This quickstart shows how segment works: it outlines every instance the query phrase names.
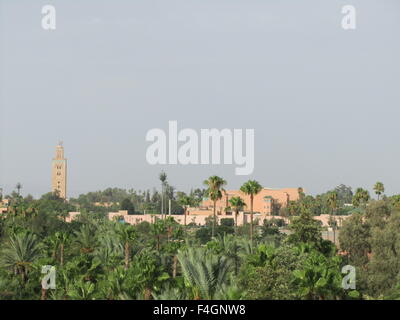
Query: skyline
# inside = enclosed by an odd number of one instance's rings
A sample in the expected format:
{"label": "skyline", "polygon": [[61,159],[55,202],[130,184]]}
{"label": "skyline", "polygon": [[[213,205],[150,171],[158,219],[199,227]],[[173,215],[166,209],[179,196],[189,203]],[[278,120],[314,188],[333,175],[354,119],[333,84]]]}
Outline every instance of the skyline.
{"label": "skyline", "polygon": [[[400,28],[400,2],[352,1],[357,10],[358,29],[346,32],[340,28],[342,1],[332,1],[328,4],[310,0],[300,3],[263,3],[257,0],[243,1],[178,1],[145,3],[117,1],[112,3],[87,1],[77,9],[67,2],[52,1],[57,10],[57,30],[47,32],[40,25],[42,1],[18,1],[0,0],[0,167],[0,186],[9,194],[20,181],[23,193],[38,196],[51,190],[51,161],[56,143],[63,139],[68,163],[68,197],[111,187],[146,189],[159,188],[158,173],[164,169],[171,184],[179,190],[201,187],[203,179],[214,174],[224,177],[230,189],[235,189],[248,179],[256,179],[265,187],[302,187],[310,194],[322,193],[342,183],[353,188],[362,187],[370,191],[377,180],[384,182],[387,196],[400,193],[398,163],[400,158],[398,126],[400,93],[398,88],[400,45],[397,39]],[[146,133],[153,128],[167,129],[170,120],[176,120],[180,128],[255,129],[255,161],[253,175],[235,177],[233,165],[150,166],[146,161]]]}
{"label": "skyline", "polygon": [[[60,189],[60,186],[58,182],[54,180],[55,178],[56,171],[54,167],[54,163],[58,161],[63,160],[66,167],[67,158],[63,158],[64,156],[63,143],[61,140],[56,146],[55,159],[54,157],[52,161],[51,172],[51,189],[47,192],[54,192],[55,189]],[[300,188],[306,193],[304,194],[309,194],[306,189],[301,186],[285,188],[281,187],[274,187],[266,186],[262,185],[264,190],[274,190],[278,191],[282,189],[296,189]],[[71,198],[65,191],[67,187],[68,183],[66,182],[68,175],[65,171],[64,176],[66,178],[61,178],[64,184],[64,191],[61,191],[62,194],[66,194],[66,199],[73,198],[77,198],[78,195],[73,195]],[[109,188],[119,188],[128,190],[132,189],[136,191],[156,190],[159,191],[157,186],[153,186],[152,188],[145,189],[125,188],[117,186],[110,186]],[[373,188],[364,187],[364,189],[367,189],[372,197],[373,199],[376,194]],[[16,190],[16,185],[8,192],[6,190],[0,187],[3,192],[3,195],[11,194],[11,192]],[[30,195],[38,197],[41,195],[39,194],[26,193],[25,196]],[[196,187],[191,187],[190,190],[193,190],[199,187],[204,189],[204,184]],[[24,185],[17,181],[17,183],[22,191],[23,189]],[[95,190],[90,190],[87,192],[92,192],[101,191],[105,189],[97,189]],[[324,191],[325,192],[332,190],[340,185],[338,185]],[[353,193],[355,193],[355,187],[350,186],[352,189]],[[168,178],[168,174],[163,170],[161,171],[167,174],[167,181],[170,182]],[[232,188],[226,188],[226,191],[232,191]],[[386,192],[385,192],[382,194],[392,196]],[[175,191],[183,191],[176,188]],[[344,182],[343,185],[348,186]],[[244,178],[247,176],[240,176]],[[24,196],[23,192],[20,193]],[[61,147],[62,151],[59,151]],[[188,192],[189,190],[183,190]],[[175,187],[173,184],[170,185]],[[157,180],[159,181],[159,177]],[[226,184],[229,185],[229,183]]]}

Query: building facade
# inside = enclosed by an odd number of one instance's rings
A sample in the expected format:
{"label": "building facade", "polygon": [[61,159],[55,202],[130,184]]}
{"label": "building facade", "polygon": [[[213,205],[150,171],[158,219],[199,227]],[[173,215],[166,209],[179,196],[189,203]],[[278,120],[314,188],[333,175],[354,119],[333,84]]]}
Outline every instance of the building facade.
{"label": "building facade", "polygon": [[[278,215],[280,208],[288,206],[289,201],[297,201],[300,197],[298,188],[285,188],[279,189],[263,188],[258,194],[254,196],[253,203],[253,212],[268,215]],[[229,199],[239,196],[243,199],[246,204],[244,211],[250,211],[250,196],[245,194],[239,190],[227,190],[223,195],[221,199],[216,202],[216,210],[218,215],[224,215],[228,211],[230,206]],[[201,205],[201,209],[213,210],[213,201],[209,199],[205,199]]]}
{"label": "building facade", "polygon": [[52,192],[56,192],[61,198],[66,199],[67,195],[67,160],[64,156],[64,149],[61,141],[56,147],[55,157],[52,161]]}
{"label": "building facade", "polygon": [[[144,222],[153,223],[158,219],[163,219],[163,216],[159,214],[143,214],[129,215],[127,210],[120,210],[117,212],[108,212],[108,219],[111,221],[122,221],[129,224],[134,225]],[[196,211],[189,211],[189,213],[186,217],[186,225],[190,224],[200,226],[206,225],[208,219],[212,219],[213,216],[211,211],[207,210],[202,212]],[[235,220],[237,217],[237,225],[241,226],[250,222],[250,215],[242,211],[236,216],[231,213],[224,215],[220,215],[216,216],[217,224],[220,224],[222,219],[229,218]],[[319,216],[314,216],[315,220],[320,221],[322,226],[327,227],[329,226],[329,220],[332,219],[336,220],[339,227],[343,226],[343,222],[352,215],[342,216],[332,216],[328,214],[323,214]],[[255,213],[254,218],[254,225],[262,225],[264,221],[276,218],[284,220],[286,224],[289,224],[290,219],[286,217],[280,217],[272,216],[267,214]],[[80,212],[69,212],[65,222],[70,222],[77,219],[80,216]],[[169,215],[179,224],[184,225],[185,221],[185,215]]]}

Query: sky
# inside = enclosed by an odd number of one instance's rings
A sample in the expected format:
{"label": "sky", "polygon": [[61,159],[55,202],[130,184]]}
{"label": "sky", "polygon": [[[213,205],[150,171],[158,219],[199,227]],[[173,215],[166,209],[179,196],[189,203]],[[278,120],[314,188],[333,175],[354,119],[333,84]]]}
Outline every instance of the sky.
{"label": "sky", "polygon": [[[9,194],[19,181],[23,186],[22,193],[38,196],[51,190],[51,163],[58,141],[63,141],[68,162],[68,196],[114,187],[142,189],[159,188],[158,173],[165,169],[170,184],[181,190],[199,187],[208,176],[216,174],[228,180],[228,189],[235,189],[248,179],[256,179],[265,187],[302,187],[311,194],[324,192],[342,183],[354,188],[363,187],[371,190],[375,181],[383,181],[388,195],[400,193],[400,132],[398,126],[400,114],[400,2],[396,0],[301,0],[107,0],[45,0],[0,0],[0,189]],[[150,165],[144,156],[150,143],[145,140],[146,133],[153,128],[168,129],[168,120],[177,120],[179,129],[226,128],[249,128],[255,130],[255,169],[251,176],[235,176],[234,165]],[[357,26],[356,30],[342,30],[342,6],[350,4],[357,9]],[[48,3],[56,8],[56,30],[46,31],[41,27],[42,7]]]}

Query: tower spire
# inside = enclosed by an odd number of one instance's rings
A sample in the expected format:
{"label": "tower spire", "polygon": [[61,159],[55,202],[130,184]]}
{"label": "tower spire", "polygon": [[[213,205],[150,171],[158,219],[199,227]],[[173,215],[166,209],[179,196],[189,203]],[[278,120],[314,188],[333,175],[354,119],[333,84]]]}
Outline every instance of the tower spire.
{"label": "tower spire", "polygon": [[58,145],[56,147],[55,157],[52,162],[52,192],[56,192],[61,198],[66,199],[67,181],[67,160],[64,156],[64,151],[63,142],[59,141]]}

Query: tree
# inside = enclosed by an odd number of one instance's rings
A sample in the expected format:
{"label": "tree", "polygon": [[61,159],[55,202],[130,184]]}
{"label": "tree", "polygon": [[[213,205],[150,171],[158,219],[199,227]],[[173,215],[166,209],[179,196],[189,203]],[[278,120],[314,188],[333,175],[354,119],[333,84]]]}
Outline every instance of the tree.
{"label": "tree", "polygon": [[228,259],[222,256],[208,253],[202,248],[194,248],[190,247],[183,251],[180,250],[178,254],[178,259],[181,265],[183,274],[185,281],[192,291],[193,300],[208,299],[213,299],[218,290],[227,280],[228,273],[230,266]]}
{"label": "tree", "polygon": [[302,187],[299,187],[298,190],[299,200],[300,200],[304,199],[305,195],[304,190]]}
{"label": "tree", "polygon": [[289,235],[288,240],[291,243],[296,244],[301,243],[305,243],[316,246],[320,245],[321,237],[321,228],[318,222],[312,216],[308,210],[302,210],[302,211],[299,217],[294,217],[289,225],[289,228],[293,233]]}
{"label": "tree", "polygon": [[334,191],[330,191],[332,192],[329,192],[327,201],[329,206],[331,209],[332,214],[334,214],[337,208],[337,193]]}
{"label": "tree", "polygon": [[[333,191],[331,191],[330,193],[329,191],[327,202],[332,211],[331,212],[333,216],[334,216],[337,209],[337,192]],[[332,220],[333,226],[332,224],[333,231],[333,235],[334,241],[333,241],[336,245],[336,238],[335,234],[336,226],[336,220],[334,219]]]}
{"label": "tree", "polygon": [[262,237],[270,239],[274,239],[278,238],[279,239],[281,234],[280,233],[278,225],[277,225],[281,219],[278,220],[273,218],[274,219],[264,219],[263,224],[261,228]]}
{"label": "tree", "polygon": [[367,203],[370,198],[369,192],[368,191],[361,188],[357,188],[352,200],[353,205],[357,207],[363,204]]}
{"label": "tree", "polygon": [[177,254],[178,249],[182,246],[182,242],[179,240],[182,240],[184,232],[183,231],[181,225],[174,220],[173,217],[168,217],[165,221],[166,226],[167,230],[167,244],[164,246],[163,251],[166,255],[172,258],[171,265],[172,277],[175,278],[177,274],[177,267],[178,263]]}
{"label": "tree", "polygon": [[114,269],[107,273],[103,279],[97,283],[98,289],[104,297],[109,300],[114,300],[124,295],[128,295],[129,289],[136,285],[132,284],[131,283],[128,290],[127,279],[127,273],[125,268],[118,267]]}
{"label": "tree", "polygon": [[253,206],[254,196],[258,194],[262,189],[262,187],[257,181],[253,180],[248,180],[245,184],[244,183],[240,189],[245,194],[250,196],[250,212],[251,216],[250,231],[250,237],[251,243],[253,240]]}
{"label": "tree", "polygon": [[321,300],[338,298],[342,293],[341,283],[342,279],[342,275],[340,272],[340,260],[338,257],[328,258],[316,251],[312,251],[308,256],[304,264],[301,269],[296,270],[293,272],[294,278],[293,282],[298,289],[298,297],[309,300]]}
{"label": "tree", "polygon": [[68,295],[71,299],[76,300],[94,300],[95,284],[93,283],[88,281],[80,280],[76,280],[73,285],[68,291]]}
{"label": "tree", "polygon": [[344,252],[350,264],[358,267],[362,267],[366,265],[368,261],[368,254],[371,250],[369,242],[370,234],[370,226],[363,221],[363,215],[359,213],[352,214],[352,216],[345,220],[341,229],[339,241],[341,250]]}
{"label": "tree", "polygon": [[23,283],[27,282],[28,275],[28,271],[31,264],[40,257],[40,247],[38,242],[36,236],[31,233],[27,232],[16,234],[12,234],[9,238],[9,240],[2,252],[1,259],[2,264],[5,268],[9,268],[13,270],[15,274],[19,274]]}
{"label": "tree", "polygon": [[366,220],[368,223],[372,228],[376,228],[383,229],[388,220],[393,213],[397,212],[397,210],[396,209],[392,210],[391,209],[388,202],[384,201],[375,201],[371,203],[370,203],[366,209],[365,210],[365,216]]}
{"label": "tree", "polygon": [[[117,230],[111,232],[106,231],[101,234],[99,238],[99,244],[96,248],[94,255],[100,262],[104,270],[109,271],[115,269],[115,266],[124,258],[125,250],[125,245],[126,241],[120,237]],[[132,253],[131,252],[131,248],[129,248],[128,254]],[[118,223],[117,222],[116,226],[124,224]],[[130,255],[128,259],[129,260]]]}
{"label": "tree", "polygon": [[353,195],[352,188],[343,184],[338,185],[340,186],[335,187],[334,191],[337,193],[337,197],[341,204],[342,205],[345,203],[351,203]]}
{"label": "tree", "polygon": [[60,266],[64,266],[64,258],[65,246],[69,240],[69,234],[65,232],[63,232],[57,231],[50,240],[51,243],[53,247],[53,258],[57,260],[57,256],[59,256],[59,260]]}
{"label": "tree", "polygon": [[361,288],[363,295],[368,294],[371,298],[388,297],[396,290],[396,283],[400,270],[400,238],[398,230],[400,229],[400,212],[390,207],[389,202],[383,201],[376,201],[369,204],[364,213],[360,213],[354,214],[345,221],[341,231],[340,240],[340,244],[348,263],[357,267],[357,288]]}
{"label": "tree", "polygon": [[119,224],[117,228],[117,233],[122,244],[124,248],[124,257],[125,269],[129,268],[130,259],[131,247],[136,239],[137,238],[135,229],[132,225]]}
{"label": "tree", "polygon": [[239,210],[243,210],[244,206],[246,205],[244,201],[241,197],[237,196],[236,197],[232,197],[229,201],[230,204],[235,213],[235,234],[237,234],[237,219],[239,211]]}
{"label": "tree", "polygon": [[195,206],[199,206],[203,199],[206,194],[206,190],[204,189],[197,188],[190,193],[193,197],[195,201]]}
{"label": "tree", "polygon": [[295,288],[293,285],[293,271],[297,269],[301,269],[306,257],[304,254],[299,254],[295,248],[287,244],[283,244],[283,246],[276,248],[272,246],[259,245],[253,254],[247,254],[244,264],[239,275],[239,284],[246,289],[244,298],[252,300],[268,300],[272,299],[287,300],[291,300],[297,298]]}
{"label": "tree", "polygon": [[219,234],[216,238],[211,241],[207,243],[207,249],[216,254],[217,255],[222,255],[226,257],[230,261],[234,267],[234,273],[236,277],[238,274],[242,248],[237,238],[231,234],[225,234],[221,235]]}
{"label": "tree", "polygon": [[161,214],[163,217],[164,213],[164,191],[167,179],[167,176],[165,172],[163,170],[159,175],[159,179],[161,182],[162,191],[161,192]]}
{"label": "tree", "polygon": [[135,213],[135,209],[133,204],[131,200],[128,198],[126,198],[122,200],[120,207],[121,210],[125,210],[128,211],[128,214],[131,215]]}
{"label": "tree", "polygon": [[81,253],[86,254],[92,253],[94,250],[97,244],[97,239],[95,238],[95,234],[93,229],[88,225],[84,223],[79,230],[75,232],[75,241],[78,245],[80,248]]}
{"label": "tree", "polygon": [[222,192],[225,191],[223,188],[226,184],[225,180],[217,176],[212,176],[203,182],[208,187],[207,192],[207,194],[213,202],[213,214],[212,235],[212,239],[215,235],[216,217],[216,202],[222,198]]}
{"label": "tree", "polygon": [[[156,252],[149,250],[143,250],[140,254],[136,256],[134,262],[129,270],[129,278],[132,278],[132,282],[138,283],[142,290],[144,300],[148,300],[152,297],[154,289],[159,288],[165,281],[169,279],[169,275],[164,269],[159,257]],[[130,283],[131,281],[127,282]]]}
{"label": "tree", "polygon": [[17,192],[18,198],[20,196],[20,192],[22,188],[22,184],[18,182],[16,185]]}
{"label": "tree", "polygon": [[178,199],[179,204],[184,208],[184,224],[185,228],[187,224],[186,217],[187,219],[188,208],[193,205],[194,205],[195,201],[194,201],[193,197],[182,194]]}
{"label": "tree", "polygon": [[156,239],[156,247],[157,251],[160,251],[161,240],[161,236],[167,232],[165,231],[167,231],[165,222],[161,219],[162,220],[158,219],[152,224],[151,228],[152,232]]}
{"label": "tree", "polygon": [[376,182],[376,184],[374,186],[374,190],[378,197],[378,201],[380,198],[380,196],[383,192],[384,194],[384,184],[381,182]]}
{"label": "tree", "polygon": [[[400,267],[400,212],[394,210],[388,217],[379,211],[386,211],[383,206],[379,209],[379,201],[375,210],[376,214],[370,214],[366,221],[371,227],[371,234],[369,241],[371,248],[370,260],[366,267],[367,275],[368,293],[376,297],[381,295],[386,296],[390,294],[396,288],[396,281],[399,281]],[[377,222],[379,218],[381,221]]]}

